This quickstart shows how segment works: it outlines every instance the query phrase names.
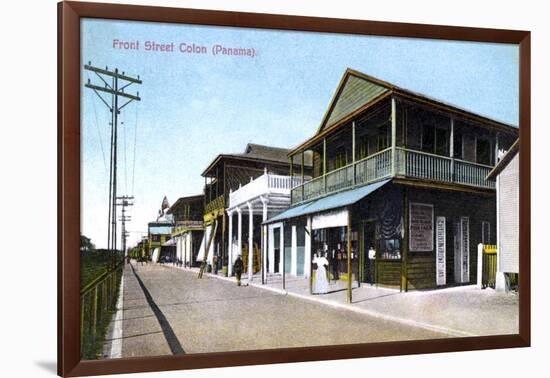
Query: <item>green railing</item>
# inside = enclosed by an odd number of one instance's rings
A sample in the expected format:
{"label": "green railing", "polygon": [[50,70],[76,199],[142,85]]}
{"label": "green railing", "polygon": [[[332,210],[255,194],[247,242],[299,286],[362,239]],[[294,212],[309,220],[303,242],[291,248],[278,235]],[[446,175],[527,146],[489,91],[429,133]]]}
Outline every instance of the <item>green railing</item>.
{"label": "green railing", "polygon": [[219,209],[223,209],[225,206],[225,199],[224,195],[220,195],[212,200],[213,201],[208,202],[205,207],[205,213],[207,213],[215,211]]}
{"label": "green railing", "polygon": [[329,194],[378,181],[387,178],[397,176],[439,182],[453,183],[486,189],[495,189],[495,183],[485,179],[492,167],[490,166],[429,153],[397,147],[394,155],[391,148],[385,149],[356,162],[329,172],[323,176],[317,177],[293,188],[291,194],[292,204],[308,201]]}
{"label": "green railing", "polygon": [[497,252],[496,245],[483,245],[482,266],[482,288],[490,287],[494,289],[496,284],[497,260]]}
{"label": "green railing", "polygon": [[97,359],[101,356],[104,340],[113,314],[116,310],[116,304],[118,299],[120,283],[124,265],[124,261],[120,261],[111,269],[105,272],[84,287],[80,291],[80,351],[81,359]]}

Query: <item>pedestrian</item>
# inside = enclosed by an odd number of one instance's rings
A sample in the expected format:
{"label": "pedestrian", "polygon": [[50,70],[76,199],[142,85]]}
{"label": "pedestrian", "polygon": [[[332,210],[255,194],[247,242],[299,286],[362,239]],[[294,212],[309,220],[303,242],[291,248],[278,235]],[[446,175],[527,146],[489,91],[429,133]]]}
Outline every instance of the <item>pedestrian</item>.
{"label": "pedestrian", "polygon": [[325,256],[323,254],[319,258],[315,253],[313,262],[316,266],[315,279],[313,285],[313,294],[327,294],[328,290],[327,270],[329,263]]}
{"label": "pedestrian", "polygon": [[241,255],[238,255],[236,260],[234,264],[234,270],[236,277],[238,286],[241,286],[241,277],[243,269],[243,262],[241,258]]}
{"label": "pedestrian", "polygon": [[212,263],[213,267],[214,273],[216,276],[218,272],[218,257],[219,256],[215,255],[213,257],[213,265]]}

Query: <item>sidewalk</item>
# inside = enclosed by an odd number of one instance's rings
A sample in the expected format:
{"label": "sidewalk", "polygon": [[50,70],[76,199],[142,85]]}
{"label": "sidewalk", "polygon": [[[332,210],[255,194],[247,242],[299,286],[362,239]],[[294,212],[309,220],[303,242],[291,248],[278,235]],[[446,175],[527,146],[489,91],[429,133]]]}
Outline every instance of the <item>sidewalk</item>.
{"label": "sidewalk", "polygon": [[[352,287],[352,304],[347,304],[347,281],[331,281],[328,295],[309,295],[309,279],[287,275],[285,282],[286,291],[282,289],[282,275],[269,275],[266,284],[262,285],[259,273],[253,276],[252,281],[248,283],[247,275],[243,275],[243,284],[319,303],[334,307],[436,332],[440,332],[457,337],[506,334],[515,334],[519,332],[519,297],[515,294],[497,292],[491,289],[482,290],[473,285],[426,291],[401,292],[397,290],[372,287],[364,284],[358,287],[355,281]],[[235,277],[225,277],[220,274],[203,273],[211,277],[236,282]],[[165,265],[169,267],[198,273],[198,268],[181,268]]]}

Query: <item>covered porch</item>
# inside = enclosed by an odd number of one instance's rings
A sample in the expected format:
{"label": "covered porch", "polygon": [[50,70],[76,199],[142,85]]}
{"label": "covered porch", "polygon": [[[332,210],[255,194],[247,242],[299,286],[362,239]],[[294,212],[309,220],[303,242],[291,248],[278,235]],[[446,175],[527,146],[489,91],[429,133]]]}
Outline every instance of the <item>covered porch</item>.
{"label": "covered porch", "polygon": [[[264,169],[264,173],[244,186],[242,184],[236,191],[231,191],[229,195],[229,205],[226,210],[228,223],[228,276],[233,275],[233,265],[239,254],[243,259],[244,266],[249,280],[253,279],[254,273],[265,272],[267,268],[265,259],[262,258],[262,252],[267,244],[267,226],[261,224],[269,218],[278,214],[290,206],[290,192],[292,188],[302,183],[302,178],[275,174],[271,173]],[[233,223],[236,214],[236,224]]]}

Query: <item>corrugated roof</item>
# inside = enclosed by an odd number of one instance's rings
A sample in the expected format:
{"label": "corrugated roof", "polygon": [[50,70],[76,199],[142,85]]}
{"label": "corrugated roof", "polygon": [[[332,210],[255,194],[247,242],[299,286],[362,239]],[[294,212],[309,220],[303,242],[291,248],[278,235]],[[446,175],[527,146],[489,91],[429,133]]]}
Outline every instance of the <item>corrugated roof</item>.
{"label": "corrugated roof", "polygon": [[[262,145],[253,143],[248,143],[243,153],[235,153],[221,154],[217,156],[205,170],[202,175],[204,176],[209,171],[217,164],[217,162],[223,158],[230,158],[246,160],[251,160],[289,164],[289,159],[288,155],[291,150],[286,148]],[[304,159],[304,163],[307,167],[312,165],[312,159],[311,155],[305,155]]]}
{"label": "corrugated roof", "polygon": [[178,198],[176,202],[165,212],[168,214],[172,214],[175,210],[176,209],[183,204],[197,200],[202,200],[204,196],[204,194],[197,194],[199,195],[195,195],[183,197]]}
{"label": "corrugated roof", "polygon": [[316,213],[339,208],[351,205],[357,202],[377,190],[391,181],[391,179],[389,179],[352,189],[337,193],[300,205],[292,207],[272,218],[267,220],[265,223],[271,223],[300,216]]}

